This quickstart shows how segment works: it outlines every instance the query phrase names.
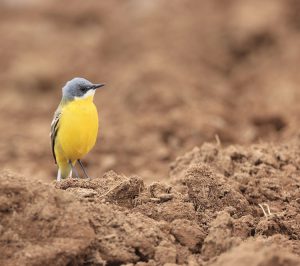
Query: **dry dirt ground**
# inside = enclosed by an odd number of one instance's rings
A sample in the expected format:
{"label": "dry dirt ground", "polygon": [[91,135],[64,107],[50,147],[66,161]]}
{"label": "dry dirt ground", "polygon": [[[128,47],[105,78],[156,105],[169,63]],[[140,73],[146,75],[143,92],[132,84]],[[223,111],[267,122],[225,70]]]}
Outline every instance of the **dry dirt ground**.
{"label": "dry dirt ground", "polygon": [[119,265],[123,264],[152,265],[264,265],[268,266],[281,265],[300,265],[300,182],[299,177],[300,137],[288,143],[281,145],[260,144],[248,147],[232,146],[223,148],[216,144],[206,143],[179,158],[171,165],[170,176],[170,183],[155,182],[148,186],[137,176],[128,177],[109,171],[104,176],[90,180],[80,179],[68,179],[54,186],[6,171],[1,173],[0,182],[1,197],[0,202],[1,235],[0,240],[0,265]]}
{"label": "dry dirt ground", "polygon": [[[294,0],[228,0],[177,0],[75,1],[47,0],[43,1],[0,0],[0,85],[0,163],[2,167],[0,177],[0,265],[116,265],[127,264],[152,265],[300,265],[300,140],[298,127],[300,118],[300,4]],[[60,99],[61,87],[74,76],[83,76],[95,82],[107,82],[106,89],[98,93],[95,100],[100,116],[100,133],[97,145],[84,161],[93,180],[66,180],[60,184],[55,184],[56,169],[50,151],[49,130],[53,113]]]}

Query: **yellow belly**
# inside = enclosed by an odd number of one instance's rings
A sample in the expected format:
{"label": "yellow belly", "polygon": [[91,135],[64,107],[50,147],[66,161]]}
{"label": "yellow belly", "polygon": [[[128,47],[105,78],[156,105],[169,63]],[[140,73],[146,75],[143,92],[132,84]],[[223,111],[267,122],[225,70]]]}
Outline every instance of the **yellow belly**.
{"label": "yellow belly", "polygon": [[59,128],[56,139],[55,152],[57,159],[58,163],[66,160],[74,162],[75,161],[82,158],[85,155],[92,149],[96,142],[98,131],[98,115],[96,107],[90,98],[80,100],[75,100],[67,104],[62,108],[62,112],[61,117],[59,123]]}

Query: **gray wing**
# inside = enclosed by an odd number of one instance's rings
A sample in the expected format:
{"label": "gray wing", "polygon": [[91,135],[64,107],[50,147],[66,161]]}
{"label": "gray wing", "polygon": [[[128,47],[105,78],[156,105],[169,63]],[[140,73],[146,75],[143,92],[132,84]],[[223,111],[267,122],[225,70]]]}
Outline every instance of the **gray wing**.
{"label": "gray wing", "polygon": [[50,131],[51,143],[52,152],[55,162],[56,163],[57,163],[56,158],[54,147],[55,147],[55,142],[57,134],[59,127],[59,122],[61,114],[61,108],[59,107],[56,111],[52,122],[51,125],[51,133]]}

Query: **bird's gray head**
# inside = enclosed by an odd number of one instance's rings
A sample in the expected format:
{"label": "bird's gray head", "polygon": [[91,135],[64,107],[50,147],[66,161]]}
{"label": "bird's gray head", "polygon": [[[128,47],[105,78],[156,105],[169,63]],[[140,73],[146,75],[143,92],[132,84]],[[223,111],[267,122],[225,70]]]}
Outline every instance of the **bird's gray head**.
{"label": "bird's gray head", "polygon": [[92,96],[94,96],[95,92],[96,89],[101,87],[105,85],[103,84],[94,84],[87,80],[83,78],[77,78],[79,77],[75,78],[74,78],[66,83],[66,84],[62,89],[63,94],[63,98],[66,100],[72,100],[83,99]]}

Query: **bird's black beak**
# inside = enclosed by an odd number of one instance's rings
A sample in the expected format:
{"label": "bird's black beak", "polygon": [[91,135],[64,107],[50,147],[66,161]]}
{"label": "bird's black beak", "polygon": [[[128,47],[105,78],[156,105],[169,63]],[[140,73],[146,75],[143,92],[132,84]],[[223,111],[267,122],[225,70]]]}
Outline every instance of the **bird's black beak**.
{"label": "bird's black beak", "polygon": [[93,84],[92,86],[92,90],[93,88],[94,90],[102,87],[106,85],[104,84]]}

